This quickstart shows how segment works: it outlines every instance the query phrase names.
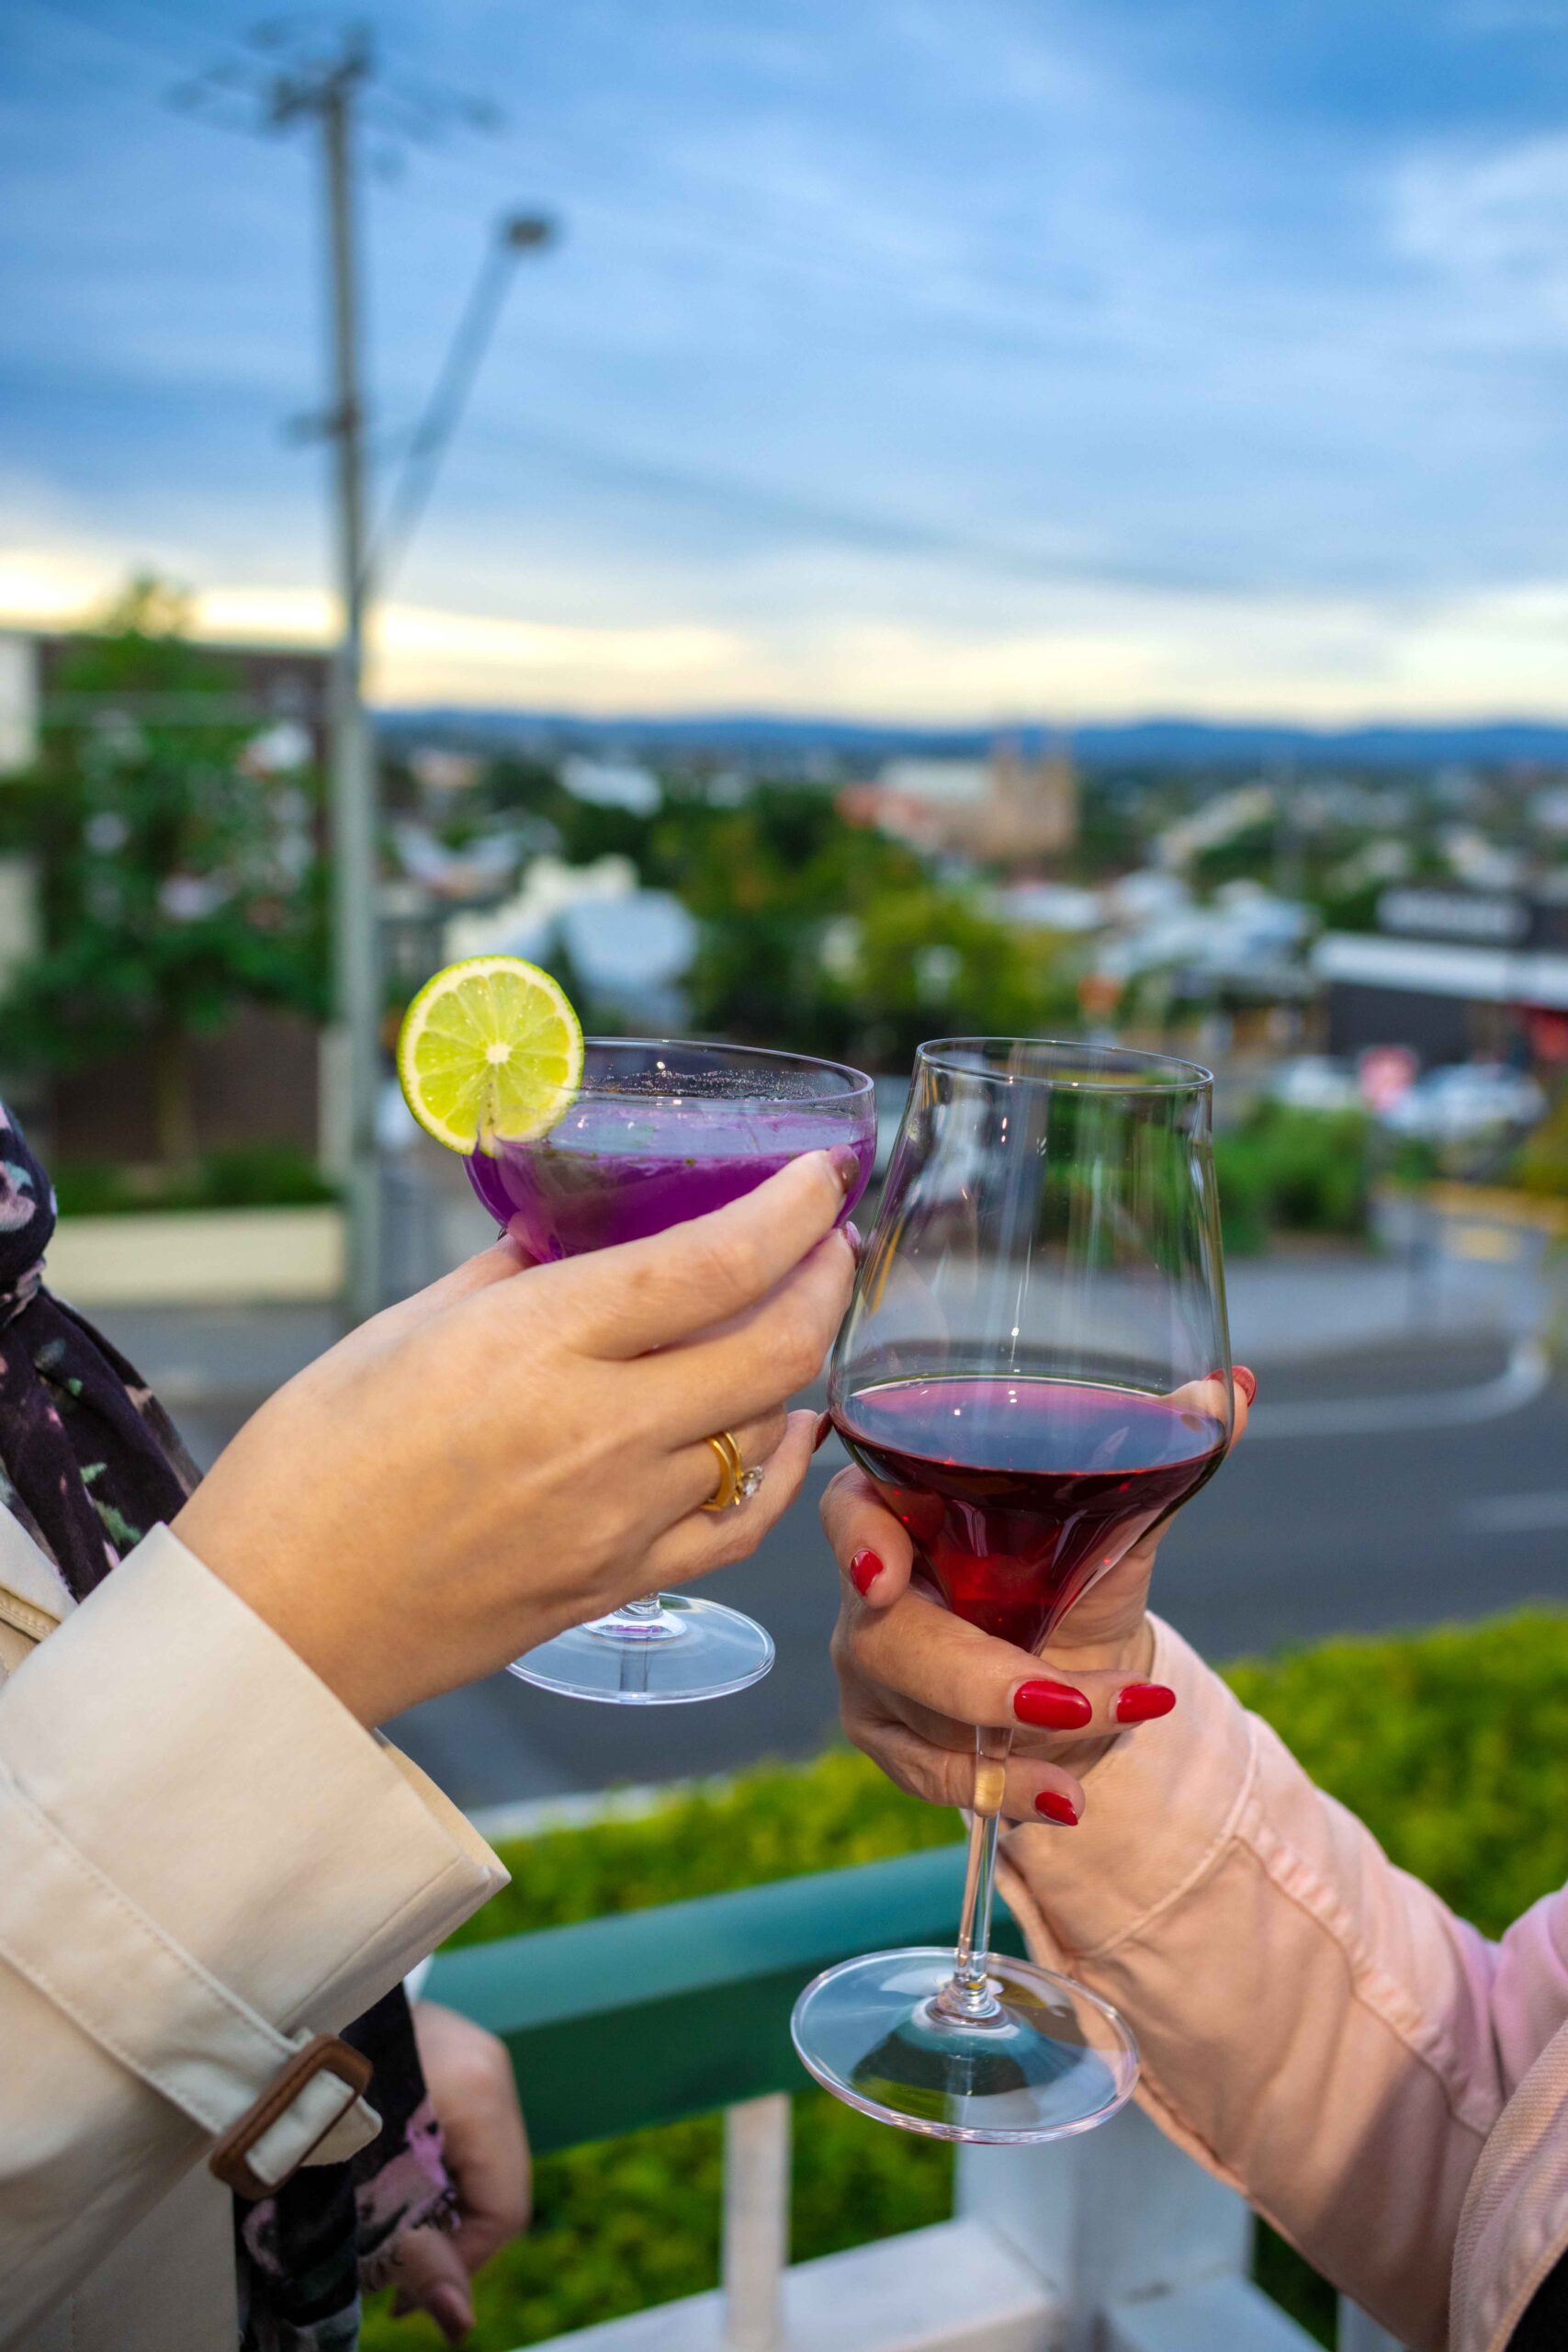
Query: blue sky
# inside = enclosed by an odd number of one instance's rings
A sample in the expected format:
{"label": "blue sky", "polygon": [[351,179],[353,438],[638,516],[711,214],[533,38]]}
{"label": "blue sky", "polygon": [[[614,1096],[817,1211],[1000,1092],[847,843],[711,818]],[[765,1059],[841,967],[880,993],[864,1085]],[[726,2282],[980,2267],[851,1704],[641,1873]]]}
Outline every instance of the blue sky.
{"label": "blue sky", "polygon": [[[417,541],[389,590],[376,671],[383,696],[614,708],[771,707],[969,719],[1172,710],[1337,718],[1568,709],[1568,0],[400,0],[369,11],[390,93],[447,84],[505,107],[502,132],[450,131],[366,192],[368,296],[378,431],[407,427],[436,368],[494,212],[519,200],[559,212],[559,250],[521,266],[479,390]],[[139,561],[189,582],[213,629],[319,628],[326,571],[321,458],[278,430],[318,396],[322,340],[313,161],[299,137],[258,139],[174,113],[164,94],[201,65],[244,59],[249,11],[199,0],[10,0],[0,44],[0,610],[18,617],[75,610]],[[331,19],[294,17],[294,39],[321,41]]]}

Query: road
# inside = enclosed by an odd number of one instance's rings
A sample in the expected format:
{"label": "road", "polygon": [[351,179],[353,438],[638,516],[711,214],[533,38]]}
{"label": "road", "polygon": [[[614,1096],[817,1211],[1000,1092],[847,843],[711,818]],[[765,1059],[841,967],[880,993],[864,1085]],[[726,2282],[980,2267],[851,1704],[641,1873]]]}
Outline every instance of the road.
{"label": "road", "polygon": [[[1476,1616],[1535,1596],[1568,1601],[1568,1386],[1552,1385],[1533,1337],[1548,1311],[1545,1272],[1537,1245],[1462,1228],[1421,1260],[1306,1251],[1235,1266],[1230,1284],[1236,1351],[1261,1374],[1260,1398],[1249,1439],[1166,1539],[1157,1586],[1159,1606],[1208,1656],[1222,1658],[1327,1634]],[[806,1756],[833,1734],[837,1706],[826,1653],[838,1582],[816,1524],[815,1501],[842,1456],[834,1442],[818,1457],[807,1496],[750,1563],[725,1574],[717,1592],[769,1625],[778,1659],[765,1681],[729,1700],[679,1709],[615,1708],[560,1701],[503,1675],[412,1712],[391,1730],[462,1805],[485,1807],[724,1770],[766,1756]],[[200,1459],[209,1460],[263,1396],[333,1337],[326,1309],[105,1312],[103,1323],[166,1396]],[[480,1228],[447,1238],[448,1261]]]}
{"label": "road", "polygon": [[[1433,1420],[1426,1427],[1342,1436],[1269,1434],[1269,1402],[1260,1403],[1253,1435],[1165,1541],[1156,1596],[1162,1611],[1208,1656],[1222,1658],[1341,1631],[1412,1625],[1490,1612],[1535,1597],[1568,1602],[1568,1396],[1551,1385],[1499,1418],[1454,1426],[1445,1413],[1504,1371],[1505,1347],[1479,1341],[1433,1363],[1427,1349],[1389,1348],[1359,1357],[1330,1380],[1320,1367],[1279,1368],[1264,1381],[1283,1421],[1289,1404],[1335,1405],[1352,1416],[1360,1402],[1426,1395]],[[763,1620],[779,1646],[773,1673],[743,1695],[695,1708],[620,1710],[558,1700],[503,1677],[415,1710],[391,1730],[459,1803],[471,1806],[721,1770],[765,1756],[809,1755],[833,1732],[837,1705],[825,1650],[837,1603],[837,1577],[815,1523],[815,1497],[843,1456],[825,1447],[808,1496],[750,1563],[724,1575],[721,1595]]]}

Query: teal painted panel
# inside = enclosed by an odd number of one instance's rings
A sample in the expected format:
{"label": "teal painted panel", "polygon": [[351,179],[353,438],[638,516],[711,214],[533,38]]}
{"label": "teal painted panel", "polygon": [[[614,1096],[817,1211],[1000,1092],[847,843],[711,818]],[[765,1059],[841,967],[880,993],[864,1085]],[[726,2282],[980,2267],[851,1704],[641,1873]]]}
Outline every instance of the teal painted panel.
{"label": "teal painted panel", "polygon": [[[665,2122],[807,2082],[789,2041],[788,2019],[797,1993],[818,1971],[858,1952],[904,1944],[949,1944],[954,1932],[963,1875],[963,1848],[954,1847],[463,1949],[438,1956],[426,1988],[431,1996],[469,2014],[506,2040],[526,2102],[531,2140],[540,2153]],[[1022,1949],[1011,1920],[1002,1919],[997,1941],[1006,1951]]]}

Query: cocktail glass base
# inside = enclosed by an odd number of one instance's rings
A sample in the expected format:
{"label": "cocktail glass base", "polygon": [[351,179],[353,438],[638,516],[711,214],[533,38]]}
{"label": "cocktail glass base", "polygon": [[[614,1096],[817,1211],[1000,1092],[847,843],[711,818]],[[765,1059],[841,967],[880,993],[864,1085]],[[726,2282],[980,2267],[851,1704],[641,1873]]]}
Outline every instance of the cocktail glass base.
{"label": "cocktail glass base", "polygon": [[795,2049],[817,2081],[860,2111],[919,2134],[954,2141],[1005,2143],[1045,2141],[1086,2131],[1104,2121],[1127,2101],[1138,2078],[1138,2054],[1131,2030],[1115,2010],[1086,1989],[1035,1964],[991,1953],[987,1964],[987,2015],[957,2016],[950,2006],[955,1955],[950,1948],[913,1948],[849,1960],[818,1976],[799,1996],[791,2022]]}
{"label": "cocktail glass base", "polygon": [[742,1613],[719,1603],[679,1593],[659,1595],[657,1610],[641,1615],[626,1611],[569,1630],[514,1660],[507,1670],[527,1683],[571,1698],[615,1704],[661,1705],[696,1702],[738,1692],[761,1679],[774,1663],[774,1644],[766,1630]]}

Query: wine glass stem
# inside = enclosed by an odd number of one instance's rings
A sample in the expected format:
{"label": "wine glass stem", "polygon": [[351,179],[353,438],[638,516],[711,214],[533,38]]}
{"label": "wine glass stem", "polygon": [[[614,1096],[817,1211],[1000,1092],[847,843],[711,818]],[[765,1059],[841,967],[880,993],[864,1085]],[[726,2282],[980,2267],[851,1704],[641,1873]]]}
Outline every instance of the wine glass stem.
{"label": "wine glass stem", "polygon": [[637,1622],[651,1621],[658,1618],[661,1611],[661,1595],[656,1592],[638,1600],[624,1604],[614,1613],[618,1617]]}
{"label": "wine glass stem", "polygon": [[953,1974],[941,1999],[951,2014],[976,2019],[995,2016],[998,2006],[989,1983],[988,1962],[999,1816],[1011,1736],[1009,1730],[980,1727],[976,1732],[976,1774],[965,1873]]}

